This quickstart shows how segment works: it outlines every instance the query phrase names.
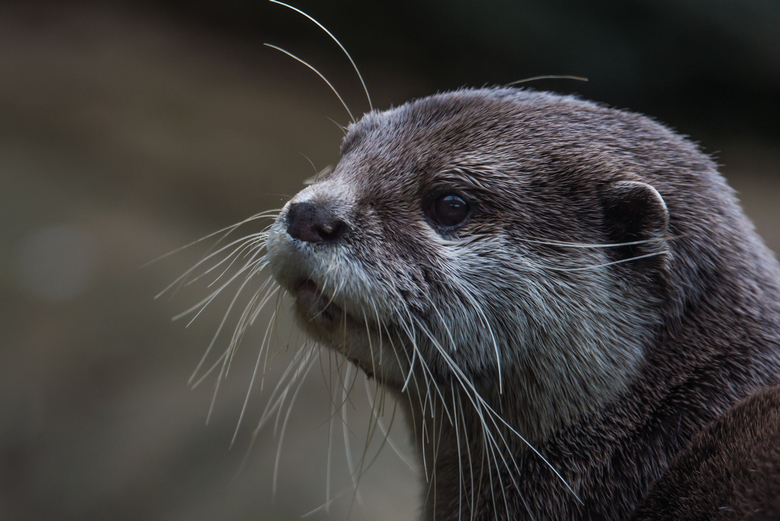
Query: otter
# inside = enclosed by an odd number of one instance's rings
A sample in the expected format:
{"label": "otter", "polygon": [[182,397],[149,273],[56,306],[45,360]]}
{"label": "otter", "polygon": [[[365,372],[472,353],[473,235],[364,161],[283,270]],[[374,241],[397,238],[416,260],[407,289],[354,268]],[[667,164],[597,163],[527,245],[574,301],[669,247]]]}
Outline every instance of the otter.
{"label": "otter", "polygon": [[406,412],[428,481],[424,515],[427,520],[573,519],[780,519],[780,288],[780,266],[756,233],[713,161],[691,142],[647,117],[569,96],[517,88],[481,88],[441,93],[384,111],[373,110],[349,126],[336,170],[297,193],[282,209],[264,242],[273,278],[292,296],[297,322],[313,340],[342,354],[398,398]]}

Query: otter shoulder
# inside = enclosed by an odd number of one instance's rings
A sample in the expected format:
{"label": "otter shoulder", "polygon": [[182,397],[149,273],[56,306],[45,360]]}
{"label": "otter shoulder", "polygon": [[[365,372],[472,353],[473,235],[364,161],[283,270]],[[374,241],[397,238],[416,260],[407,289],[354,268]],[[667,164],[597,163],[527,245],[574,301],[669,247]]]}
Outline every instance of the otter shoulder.
{"label": "otter shoulder", "polygon": [[730,520],[780,520],[780,386],[765,387],[739,402],[695,437],[687,447],[673,459],[667,472],[653,488],[642,506],[633,517],[634,521],[655,520],[673,520],[678,521],[707,519]]}

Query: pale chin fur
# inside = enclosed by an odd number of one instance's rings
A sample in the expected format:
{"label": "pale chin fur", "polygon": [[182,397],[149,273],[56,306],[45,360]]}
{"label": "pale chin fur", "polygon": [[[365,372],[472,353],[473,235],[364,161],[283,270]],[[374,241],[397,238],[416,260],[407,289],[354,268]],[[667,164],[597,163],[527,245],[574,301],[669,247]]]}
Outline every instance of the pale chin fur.
{"label": "pale chin fur", "polygon": [[[276,221],[270,229],[266,245],[268,261],[273,276],[294,300],[294,313],[297,323],[313,340],[332,348],[363,369],[372,376],[380,370],[385,382],[394,378],[397,384],[402,371],[398,358],[391,349],[383,349],[387,336],[379,331],[378,325],[389,322],[390,310],[376,297],[380,292],[376,285],[360,266],[350,260],[344,251],[329,249],[324,251],[306,243],[294,239],[286,232],[286,209],[294,202],[300,202],[314,193],[314,186],[305,189],[285,205]],[[363,299],[360,295],[373,295],[374,298]]]}

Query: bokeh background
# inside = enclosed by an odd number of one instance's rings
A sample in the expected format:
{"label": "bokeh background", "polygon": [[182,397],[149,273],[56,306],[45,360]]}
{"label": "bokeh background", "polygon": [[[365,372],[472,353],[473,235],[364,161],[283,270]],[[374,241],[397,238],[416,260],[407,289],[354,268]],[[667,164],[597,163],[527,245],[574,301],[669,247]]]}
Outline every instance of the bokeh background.
{"label": "bokeh background", "polygon": [[[199,260],[207,249],[202,243],[143,267],[146,262],[260,211],[280,207],[316,169],[335,163],[346,113],[324,83],[298,63],[261,44],[271,42],[306,58],[330,79],[356,114],[369,110],[358,80],[340,50],[308,20],[262,0],[0,2],[0,520],[297,519],[325,502],[328,443],[328,394],[318,365],[302,387],[285,434],[275,494],[272,490],[279,435],[264,429],[249,452],[250,437],[274,382],[301,341],[284,318],[265,390],[251,393],[246,420],[231,450],[230,445],[268,315],[264,313],[244,341],[206,427],[214,379],[191,391],[186,384],[226,310],[230,299],[218,300],[190,326],[170,319],[208,294],[206,286],[188,286],[171,298],[152,297]],[[772,0],[701,0],[609,1],[529,0],[480,2],[301,0],[295,2],[338,36],[359,65],[377,108],[387,108],[415,97],[463,86],[495,85],[543,74],[587,76],[590,82],[543,80],[532,87],[570,93],[648,114],[691,137],[716,158],[770,247],[780,252],[780,3]],[[361,479],[359,499],[350,489],[339,420],[333,434],[331,496],[341,494],[330,507],[330,519],[415,519],[420,506],[419,477],[388,449]],[[365,398],[357,398],[348,407],[353,458],[361,457],[367,418]],[[394,429],[397,444],[408,443],[402,429]]]}

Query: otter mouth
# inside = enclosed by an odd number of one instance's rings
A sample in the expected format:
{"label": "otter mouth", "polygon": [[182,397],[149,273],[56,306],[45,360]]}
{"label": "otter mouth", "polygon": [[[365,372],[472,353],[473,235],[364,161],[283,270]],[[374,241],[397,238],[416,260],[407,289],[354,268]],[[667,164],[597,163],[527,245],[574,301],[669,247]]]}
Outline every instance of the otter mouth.
{"label": "otter mouth", "polygon": [[295,294],[296,307],[301,314],[310,320],[314,320],[320,318],[331,323],[338,317],[343,317],[343,310],[333,302],[331,298],[322,293],[317,285],[311,279],[306,279],[298,285]]}
{"label": "otter mouth", "polygon": [[[309,279],[305,279],[297,285],[294,294],[296,308],[300,319],[305,320],[305,325],[320,333],[326,333],[326,337],[332,340],[335,336],[344,339],[357,333],[361,334],[365,332],[365,326],[356,321],[338,305],[334,302],[333,297],[323,294],[315,282]],[[338,341],[331,345],[344,354],[351,363],[364,371],[369,378],[373,378],[374,374],[373,368],[363,360],[349,355],[342,342],[340,349]]]}

